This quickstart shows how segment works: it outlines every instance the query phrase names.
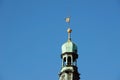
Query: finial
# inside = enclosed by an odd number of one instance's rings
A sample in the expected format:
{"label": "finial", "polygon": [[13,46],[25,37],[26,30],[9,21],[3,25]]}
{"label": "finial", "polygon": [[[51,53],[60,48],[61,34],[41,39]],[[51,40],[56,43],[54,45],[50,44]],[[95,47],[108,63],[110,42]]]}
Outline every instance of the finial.
{"label": "finial", "polygon": [[71,34],[72,30],[70,28],[70,17],[71,16],[65,18],[65,19],[68,24],[68,31],[67,29],[68,35],[68,41],[72,40],[71,39]]}
{"label": "finial", "polygon": [[71,35],[72,29],[68,28],[67,33],[68,31],[68,41],[72,40],[71,39]]}
{"label": "finial", "polygon": [[70,33],[72,32],[72,29],[68,28],[67,32]]}

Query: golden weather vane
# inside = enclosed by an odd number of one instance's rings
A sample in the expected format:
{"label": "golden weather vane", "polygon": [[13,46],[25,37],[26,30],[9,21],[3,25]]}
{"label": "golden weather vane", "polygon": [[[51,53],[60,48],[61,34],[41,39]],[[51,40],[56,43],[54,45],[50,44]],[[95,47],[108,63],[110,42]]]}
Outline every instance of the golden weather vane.
{"label": "golden weather vane", "polygon": [[68,27],[70,27],[70,17],[66,17],[65,20],[68,24]]}
{"label": "golden weather vane", "polygon": [[[71,39],[71,35],[72,29],[70,28],[70,24],[71,16],[70,16],[69,16],[65,18],[65,20],[67,24],[68,30],[67,28],[68,37],[68,41],[72,40]],[[70,15],[70,4],[68,5],[67,3],[68,7],[68,14]],[[69,2],[70,2],[70,1],[69,0]]]}
{"label": "golden weather vane", "polygon": [[72,40],[71,39],[71,35],[72,29],[70,29],[70,17],[66,17],[65,20],[68,24],[68,30],[67,28],[68,36],[68,41]]}

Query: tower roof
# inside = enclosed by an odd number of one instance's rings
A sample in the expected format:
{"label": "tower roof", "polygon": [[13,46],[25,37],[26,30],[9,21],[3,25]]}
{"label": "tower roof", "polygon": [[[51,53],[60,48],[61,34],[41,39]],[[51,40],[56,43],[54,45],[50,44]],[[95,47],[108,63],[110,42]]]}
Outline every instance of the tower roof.
{"label": "tower roof", "polygon": [[68,41],[63,44],[62,47],[62,54],[66,52],[70,52],[77,53],[77,48],[76,44],[71,41],[71,37],[70,36],[72,31],[69,27],[67,31],[68,33]]}
{"label": "tower roof", "polygon": [[68,41],[62,45],[62,53],[68,52],[72,52],[76,53],[77,52],[77,48],[76,44],[71,41]]}

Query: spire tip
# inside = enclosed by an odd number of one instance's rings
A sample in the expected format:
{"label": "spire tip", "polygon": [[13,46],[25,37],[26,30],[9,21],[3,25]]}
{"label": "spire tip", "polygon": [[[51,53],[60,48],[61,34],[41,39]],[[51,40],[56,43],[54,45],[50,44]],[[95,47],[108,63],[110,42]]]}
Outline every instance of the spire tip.
{"label": "spire tip", "polygon": [[72,29],[68,28],[67,33],[68,31],[68,41],[71,41],[71,35]]}
{"label": "spire tip", "polygon": [[67,32],[70,33],[72,32],[72,29],[68,28]]}

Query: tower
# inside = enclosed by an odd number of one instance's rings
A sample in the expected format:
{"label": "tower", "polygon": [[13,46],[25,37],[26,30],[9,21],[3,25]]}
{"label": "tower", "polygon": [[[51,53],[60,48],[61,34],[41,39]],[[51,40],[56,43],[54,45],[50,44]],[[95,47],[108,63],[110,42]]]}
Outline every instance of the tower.
{"label": "tower", "polygon": [[[68,38],[67,42],[65,42],[62,46],[62,55],[61,53],[62,65],[61,70],[59,74],[59,80],[80,80],[80,75],[78,71],[77,64],[77,59],[78,57],[77,50],[78,52],[76,44],[72,42],[71,37],[71,33],[72,31],[69,27],[67,31],[68,33]],[[70,18],[66,18],[66,22],[69,23],[70,22]]]}

